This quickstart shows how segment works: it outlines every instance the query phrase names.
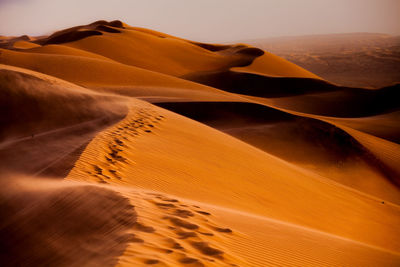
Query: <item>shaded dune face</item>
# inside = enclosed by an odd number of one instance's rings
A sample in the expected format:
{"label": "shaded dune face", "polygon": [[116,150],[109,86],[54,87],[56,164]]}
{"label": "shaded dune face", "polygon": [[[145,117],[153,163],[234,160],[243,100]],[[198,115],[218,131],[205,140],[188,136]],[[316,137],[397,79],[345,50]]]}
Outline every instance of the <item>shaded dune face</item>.
{"label": "shaded dune face", "polygon": [[121,116],[127,111],[122,98],[106,96],[99,94],[94,94],[90,91],[62,83],[55,84],[30,74],[8,69],[0,69],[1,105],[2,116],[0,123],[1,131],[0,140],[4,140],[11,135],[12,136],[30,133],[34,134],[43,131],[47,131],[56,128],[68,126],[103,117],[106,121]]}
{"label": "shaded dune face", "polygon": [[0,158],[0,171],[22,172],[26,174],[47,174],[52,176],[65,175],[73,167],[74,161],[78,158],[79,153],[96,133],[123,118],[127,111],[126,102],[123,98],[119,97],[96,94],[86,89],[36,73],[14,68],[2,67],[0,71],[0,107],[2,115],[0,119]]}
{"label": "shaded dune face", "polygon": [[74,27],[60,31],[56,32],[48,37],[39,39],[34,42],[42,45],[55,44],[59,44],[76,41],[92,36],[97,35],[102,35],[102,31],[110,33],[120,33],[120,31],[113,28],[123,28],[122,22],[118,21],[113,21],[109,22],[100,20],[88,25]]}
{"label": "shaded dune face", "polygon": [[400,84],[395,85],[373,90],[353,88],[346,88],[339,90],[330,92],[313,94],[307,94],[299,96],[295,98],[288,97],[287,99],[283,98],[274,100],[276,106],[306,113],[326,116],[350,118],[374,116],[399,111],[400,105],[398,100],[400,96]]}
{"label": "shaded dune face", "polygon": [[[1,202],[0,215],[2,219],[0,223],[1,248],[0,257],[0,265],[5,266],[114,266],[117,262],[117,257],[121,255],[129,242],[130,236],[127,231],[132,228],[136,220],[136,214],[128,199],[111,190],[89,185],[80,185],[36,179],[21,178],[14,175],[0,178],[0,194]],[[12,179],[13,183],[8,182]]]}
{"label": "shaded dune face", "polygon": [[161,107],[206,124],[224,132],[286,160],[297,163],[336,166],[358,160],[365,161],[379,169],[382,163],[376,160],[373,155],[348,133],[328,123],[305,117],[297,116],[258,104],[238,102],[169,102],[155,104]]}
{"label": "shaded dune face", "polygon": [[210,72],[190,74],[182,77],[183,78],[230,92],[240,94],[259,97],[271,98],[280,98],[284,97],[301,96],[281,101],[277,99],[276,102],[279,106],[297,111],[327,116],[348,117],[358,117],[375,115],[400,109],[400,105],[398,100],[400,96],[400,85],[394,85],[375,90],[371,90],[336,86],[325,81],[316,79],[302,78],[269,77],[255,74],[232,71],[223,71],[219,72]]}
{"label": "shaded dune face", "polygon": [[181,77],[183,78],[200,83],[214,87],[230,92],[240,94],[263,97],[282,97],[286,96],[299,95],[324,91],[326,92],[338,90],[339,88],[322,80],[303,78],[286,78],[262,76],[262,75],[232,71],[221,71],[217,72],[209,72],[188,74],[188,75]]}

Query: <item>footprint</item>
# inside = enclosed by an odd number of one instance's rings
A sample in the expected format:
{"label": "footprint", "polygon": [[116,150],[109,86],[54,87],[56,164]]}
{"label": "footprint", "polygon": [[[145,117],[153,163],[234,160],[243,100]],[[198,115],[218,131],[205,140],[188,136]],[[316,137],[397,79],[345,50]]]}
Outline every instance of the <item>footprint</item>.
{"label": "footprint", "polygon": [[161,195],[157,195],[157,198],[163,200],[161,201],[169,202],[173,202],[178,203],[179,201],[175,199],[166,198],[166,197]]}
{"label": "footprint", "polygon": [[126,234],[124,235],[119,237],[114,240],[118,243],[125,243],[129,242],[136,243],[143,243],[144,241],[144,240],[139,238],[134,234]]}
{"label": "footprint", "polygon": [[118,145],[123,146],[124,144],[122,141],[117,138],[113,140],[118,144]]}
{"label": "footprint", "polygon": [[187,257],[185,257],[179,260],[179,262],[183,264],[196,264],[198,266],[204,266],[204,264],[202,264],[198,259]]}
{"label": "footprint", "polygon": [[232,233],[232,230],[228,228],[213,227],[213,229],[219,232],[226,233]]}
{"label": "footprint", "polygon": [[114,163],[114,161],[110,158],[106,156],[105,155],[106,160],[111,163]]}
{"label": "footprint", "polygon": [[197,233],[193,232],[189,232],[182,230],[178,230],[175,232],[179,237],[179,239],[185,239],[193,237],[197,237]]}
{"label": "footprint", "polygon": [[184,247],[183,247],[177,242],[172,238],[168,238],[164,240],[166,241],[166,245],[167,246],[172,249],[184,250]]}
{"label": "footprint", "polygon": [[197,232],[199,233],[206,236],[214,236],[214,234],[213,233],[201,232]]}
{"label": "footprint", "polygon": [[173,217],[168,216],[164,218],[167,219],[173,224],[180,227],[192,230],[195,230],[199,228],[199,226],[195,224],[193,224],[184,220],[174,217]]}
{"label": "footprint", "polygon": [[102,175],[102,169],[96,165],[93,166],[96,173],[100,175]]}
{"label": "footprint", "polygon": [[182,209],[176,209],[174,213],[174,215],[184,218],[188,218],[194,216],[194,215],[191,211]]}
{"label": "footprint", "polygon": [[144,240],[135,236],[133,236],[130,240],[129,238],[129,242],[136,243],[143,243],[144,241]]}
{"label": "footprint", "polygon": [[155,259],[148,259],[144,261],[145,264],[150,265],[156,264],[160,263],[160,261]]}
{"label": "footprint", "polygon": [[211,213],[203,211],[196,211],[197,213],[209,216],[210,214],[211,216]]}
{"label": "footprint", "polygon": [[126,158],[123,157],[117,154],[119,153],[115,150],[112,150],[112,152],[108,154],[112,157],[112,158],[119,161],[124,161],[122,162],[126,161]]}
{"label": "footprint", "polygon": [[155,230],[153,227],[149,226],[147,226],[139,222],[136,222],[134,225],[134,229],[144,232],[148,233],[152,233],[156,231]]}
{"label": "footprint", "polygon": [[166,203],[154,202],[154,204],[161,208],[165,209],[168,208],[173,208],[177,207],[175,205],[170,203]]}
{"label": "footprint", "polygon": [[223,253],[223,251],[210,247],[207,242],[191,242],[191,245],[202,253],[209,256],[221,256]]}

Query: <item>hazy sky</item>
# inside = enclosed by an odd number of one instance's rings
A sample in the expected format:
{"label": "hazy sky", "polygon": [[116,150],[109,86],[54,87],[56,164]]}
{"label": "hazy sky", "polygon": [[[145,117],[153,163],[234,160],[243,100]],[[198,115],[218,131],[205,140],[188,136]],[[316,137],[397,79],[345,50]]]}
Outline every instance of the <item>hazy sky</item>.
{"label": "hazy sky", "polygon": [[140,26],[199,41],[229,41],[277,36],[329,33],[360,32],[376,32],[400,35],[400,0],[197,0],[69,0],[0,0],[0,35],[20,35],[24,34],[33,35],[49,34],[53,31],[72,26],[89,23],[99,19],[104,19],[108,20],[119,19],[133,26]]}

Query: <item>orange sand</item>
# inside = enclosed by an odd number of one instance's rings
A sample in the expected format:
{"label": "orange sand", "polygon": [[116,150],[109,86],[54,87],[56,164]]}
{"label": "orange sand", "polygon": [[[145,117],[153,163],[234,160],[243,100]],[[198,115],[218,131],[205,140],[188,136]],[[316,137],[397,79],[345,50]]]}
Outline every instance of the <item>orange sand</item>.
{"label": "orange sand", "polygon": [[[132,27],[118,21],[101,21],[57,32],[50,36],[36,38],[22,37],[0,38],[0,76],[2,117],[0,122],[1,196],[4,204],[0,235],[8,250],[0,259],[0,265],[146,266],[395,266],[400,264],[399,132],[397,86],[373,91],[335,86],[306,70],[275,55],[244,44],[230,45],[202,44],[145,29]],[[42,177],[60,177],[65,180],[49,180]]]}

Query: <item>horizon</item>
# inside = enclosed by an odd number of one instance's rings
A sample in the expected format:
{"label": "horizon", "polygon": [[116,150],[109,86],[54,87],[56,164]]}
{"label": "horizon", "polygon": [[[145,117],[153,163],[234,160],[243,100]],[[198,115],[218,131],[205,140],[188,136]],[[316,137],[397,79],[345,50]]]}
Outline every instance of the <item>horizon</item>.
{"label": "horizon", "polygon": [[63,1],[55,3],[49,0],[0,0],[0,35],[7,36],[14,36],[27,35],[34,36],[47,35],[59,30],[100,20],[120,20],[132,26],[147,28],[188,39],[206,42],[226,42],[240,40],[281,37],[332,34],[361,33],[374,33],[387,34],[396,36],[400,34],[400,1],[392,0],[379,1],[375,0],[346,0],[332,1],[328,0],[320,1],[307,0],[300,3],[295,0],[285,0],[278,3],[273,0],[264,1],[258,0],[247,1],[237,0],[221,0],[216,3],[210,0],[199,3],[187,3],[181,0],[172,0],[167,2],[159,0],[145,1],[147,2],[121,0],[114,2],[89,0],[78,4],[78,0],[68,1]]}

